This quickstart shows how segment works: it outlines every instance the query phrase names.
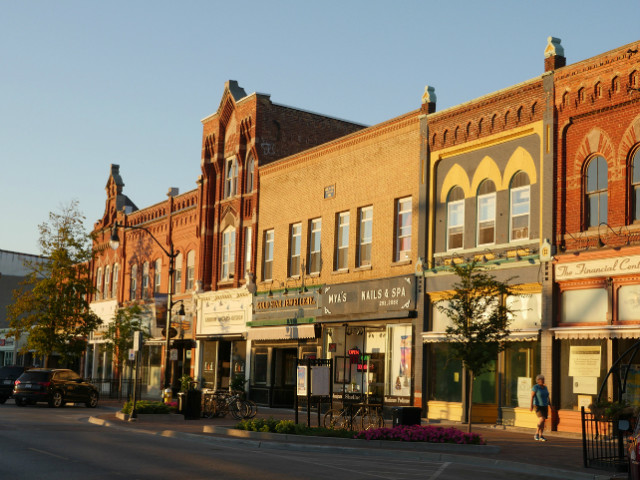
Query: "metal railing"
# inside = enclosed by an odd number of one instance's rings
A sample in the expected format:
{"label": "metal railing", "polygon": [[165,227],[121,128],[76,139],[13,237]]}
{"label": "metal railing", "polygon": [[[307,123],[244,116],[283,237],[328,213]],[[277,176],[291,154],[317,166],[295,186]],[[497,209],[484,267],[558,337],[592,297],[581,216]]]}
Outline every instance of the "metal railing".
{"label": "metal railing", "polygon": [[[87,380],[97,387],[101,398],[107,398],[112,399],[125,400],[133,396],[133,381],[130,379],[90,379]],[[136,395],[138,399],[142,398],[142,391],[146,392],[146,384],[143,384],[142,380],[138,380],[136,383]]]}
{"label": "metal railing", "polygon": [[628,458],[626,444],[626,439],[633,431],[635,420],[618,420],[595,415],[581,406],[581,413],[584,466],[619,472],[628,471]]}

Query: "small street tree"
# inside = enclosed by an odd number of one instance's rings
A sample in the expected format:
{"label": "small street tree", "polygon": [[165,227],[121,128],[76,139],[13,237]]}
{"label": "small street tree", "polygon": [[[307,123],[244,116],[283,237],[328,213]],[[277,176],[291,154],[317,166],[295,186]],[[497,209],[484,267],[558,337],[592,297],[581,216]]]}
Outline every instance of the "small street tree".
{"label": "small street tree", "polygon": [[13,303],[8,306],[9,335],[19,340],[23,336],[27,338],[21,353],[33,351],[35,355],[43,357],[45,366],[51,366],[51,355],[58,354],[63,362],[78,361],[86,348],[86,338],[102,322],[89,308],[88,299],[93,289],[89,268],[93,253],[90,235],[85,230],[83,224],[84,216],[79,212],[77,201],[73,201],[58,213],[50,212],[48,221],[39,226],[42,261],[26,261],[28,273],[18,289],[13,291]]}
{"label": "small street tree", "polygon": [[471,432],[472,418],[473,381],[478,376],[491,370],[491,364],[505,347],[504,340],[509,334],[510,310],[505,304],[505,298],[511,292],[507,283],[499,281],[481,265],[473,262],[465,264],[452,263],[451,270],[459,278],[453,286],[453,294],[437,303],[437,308],[452,321],[445,331],[450,344],[453,358],[460,359],[471,379],[467,397],[468,431]]}
{"label": "small street tree", "polygon": [[131,305],[131,306],[120,308],[115,313],[113,321],[109,323],[103,337],[111,347],[116,365],[116,378],[118,382],[119,393],[121,393],[124,367],[128,357],[128,352],[133,346],[133,342],[134,332],[140,331],[143,338],[149,338],[149,333],[145,328],[142,318],[143,309],[138,305]]}

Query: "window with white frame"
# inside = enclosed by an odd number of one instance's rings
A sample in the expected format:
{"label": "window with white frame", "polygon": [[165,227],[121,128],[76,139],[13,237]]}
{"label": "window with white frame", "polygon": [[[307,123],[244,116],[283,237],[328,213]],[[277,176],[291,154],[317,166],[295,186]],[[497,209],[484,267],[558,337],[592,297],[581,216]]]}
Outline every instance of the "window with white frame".
{"label": "window with white frame", "polygon": [[244,227],[244,273],[251,271],[252,253],[253,250],[252,245],[252,234],[253,230],[251,226]]}
{"label": "window with white frame", "polygon": [[337,236],[336,243],[335,266],[335,270],[342,270],[348,268],[349,231],[350,212],[341,212],[337,214]]}
{"label": "window with white frame", "polygon": [[154,290],[155,294],[160,292],[161,283],[162,265],[162,261],[159,257],[155,262],[154,269]]}
{"label": "window with white frame", "polygon": [[396,233],[395,246],[396,244],[394,259],[396,262],[409,259],[411,251],[412,223],[412,200],[410,196],[406,198],[398,199],[396,202]]}
{"label": "window with white frame", "polygon": [[110,289],[110,283],[111,271],[110,266],[106,266],[105,268],[104,279],[104,293],[103,297],[106,299],[110,297],[111,290]]}
{"label": "window with white frame", "polygon": [[131,269],[130,286],[130,300],[134,300],[138,297],[136,297],[137,291],[137,277],[138,273],[137,269],[137,265],[132,265]]}
{"label": "window with white frame", "polygon": [[226,160],[225,179],[224,198],[235,196],[237,192],[238,165],[238,163],[235,157],[233,157]]}
{"label": "window with white frame", "polygon": [[235,255],[236,233],[234,228],[230,226],[223,231],[222,238],[222,254],[221,277],[222,280],[229,280],[234,278],[235,268]]}
{"label": "window with white frame", "polygon": [[254,179],[255,161],[253,155],[249,154],[246,164],[245,187],[245,192],[248,193],[253,191]]}
{"label": "window with white frame", "polygon": [[174,263],[174,287],[173,291],[176,293],[182,293],[182,275],[183,255],[181,251],[176,257]]}
{"label": "window with white frame", "polygon": [[111,297],[113,298],[117,298],[118,293],[119,273],[119,264],[115,263],[113,268],[112,283],[112,290]]}
{"label": "window with white frame", "polygon": [[103,287],[103,283],[102,268],[98,268],[96,275],[96,300],[100,300],[102,297]]}
{"label": "window with white frame", "polygon": [[607,223],[608,205],[608,167],[605,158],[601,156],[596,156],[590,160],[586,172],[585,186],[587,210],[586,214],[588,227],[597,227],[602,223]]}
{"label": "window with white frame", "polygon": [[300,275],[301,259],[301,238],[302,232],[301,223],[291,224],[290,229],[289,254],[289,268],[288,277],[297,277]]}
{"label": "window with white frame", "polygon": [[195,277],[195,252],[196,251],[192,250],[188,252],[187,257],[186,283],[186,287],[187,291],[191,291],[194,287]]}
{"label": "window with white frame", "polygon": [[309,249],[308,272],[311,274],[316,274],[320,272],[321,268],[321,234],[322,222],[321,218],[311,219],[309,223]]}
{"label": "window with white frame", "polygon": [[492,180],[484,180],[478,189],[477,200],[477,245],[483,245],[495,243],[495,228],[496,206],[496,189]]}
{"label": "window with white frame", "polygon": [[510,214],[511,224],[510,239],[513,240],[529,239],[530,198],[530,188],[528,175],[524,172],[520,171],[512,179],[510,193]]}
{"label": "window with white frame", "polygon": [[457,186],[451,189],[447,198],[447,233],[446,250],[452,250],[463,248],[465,208],[464,193],[461,187]]}
{"label": "window with white frame", "polygon": [[373,207],[370,206],[359,208],[359,228],[358,251],[358,265],[359,267],[371,265],[372,246],[372,233],[373,211]]}
{"label": "window with white frame", "polygon": [[263,261],[263,275],[262,273],[263,280],[273,280],[273,270],[274,248],[274,230],[273,229],[265,231],[264,236]]}
{"label": "window with white frame", "polygon": [[150,280],[149,275],[149,262],[145,261],[143,264],[142,271],[142,297],[146,299],[149,295],[149,284]]}

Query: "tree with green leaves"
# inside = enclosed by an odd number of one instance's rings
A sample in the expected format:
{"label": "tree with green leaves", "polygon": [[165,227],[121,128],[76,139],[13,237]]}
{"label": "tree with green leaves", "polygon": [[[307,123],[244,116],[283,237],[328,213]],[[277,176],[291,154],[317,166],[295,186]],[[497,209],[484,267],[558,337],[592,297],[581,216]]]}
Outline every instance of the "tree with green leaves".
{"label": "tree with green leaves", "polygon": [[27,337],[21,353],[33,351],[36,356],[44,357],[44,366],[51,366],[51,357],[55,354],[65,363],[77,362],[86,350],[87,337],[102,321],[90,310],[88,300],[93,289],[89,268],[93,255],[91,236],[86,231],[83,224],[84,216],[78,211],[78,201],[72,201],[69,205],[61,207],[60,212],[49,214],[49,221],[39,225],[39,238],[42,260],[24,262],[28,272],[25,279],[13,293],[13,303],[8,306],[9,335],[18,339]]}
{"label": "tree with green leaves", "polygon": [[470,380],[467,399],[468,431],[471,432],[472,417],[473,381],[478,376],[491,370],[491,364],[505,347],[504,341],[509,335],[509,325],[512,311],[506,306],[506,298],[511,292],[507,283],[498,280],[488,272],[487,268],[475,262],[463,264],[452,263],[450,267],[452,271],[458,278],[454,284],[452,294],[438,302],[437,308],[450,319],[451,323],[445,331],[451,348],[452,357],[461,361],[469,375]]}
{"label": "tree with green leaves", "polygon": [[113,321],[109,323],[104,334],[105,339],[111,348],[116,365],[116,376],[121,392],[122,375],[129,351],[133,346],[133,342],[134,332],[138,331],[141,332],[142,338],[147,338],[151,335],[143,322],[142,316],[143,312],[142,308],[136,304],[127,307],[119,308],[114,315]]}

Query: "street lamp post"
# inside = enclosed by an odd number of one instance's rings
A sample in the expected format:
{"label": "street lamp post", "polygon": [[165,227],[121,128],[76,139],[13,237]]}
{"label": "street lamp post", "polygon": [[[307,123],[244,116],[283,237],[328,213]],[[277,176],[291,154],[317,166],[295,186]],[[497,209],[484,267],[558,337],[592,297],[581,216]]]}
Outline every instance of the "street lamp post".
{"label": "street lamp post", "polygon": [[[124,230],[131,229],[142,230],[146,232],[169,258],[169,282],[167,290],[167,312],[165,334],[165,380],[164,389],[171,388],[171,370],[170,349],[171,333],[172,311],[173,306],[177,303],[172,301],[173,276],[175,272],[174,268],[175,258],[179,255],[174,250],[173,243],[169,235],[169,240],[168,251],[146,227],[130,225],[126,226],[116,222],[112,228],[112,232],[110,240],[110,245],[113,250],[117,250],[120,244],[119,238],[117,234],[117,228],[121,226]],[[182,312],[184,308],[182,305]]]}

